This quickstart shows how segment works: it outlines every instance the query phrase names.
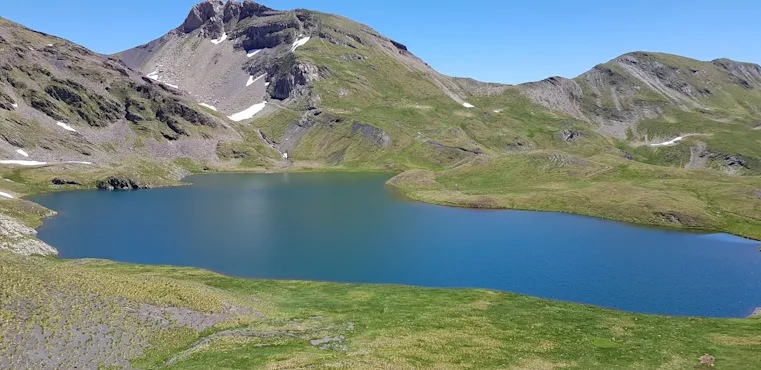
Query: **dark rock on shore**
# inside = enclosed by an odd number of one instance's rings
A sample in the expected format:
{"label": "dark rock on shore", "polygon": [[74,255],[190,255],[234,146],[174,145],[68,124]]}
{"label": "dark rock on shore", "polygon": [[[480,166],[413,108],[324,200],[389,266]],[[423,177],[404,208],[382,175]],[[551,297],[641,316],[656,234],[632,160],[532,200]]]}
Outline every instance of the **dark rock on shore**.
{"label": "dark rock on shore", "polygon": [[129,178],[120,178],[112,176],[105,180],[100,180],[96,182],[96,187],[101,190],[133,190],[144,189],[148,188],[147,186],[139,183],[139,182]]}
{"label": "dark rock on shore", "polygon": [[57,185],[82,185],[76,181],[63,179],[61,178],[53,178],[51,181],[52,184]]}

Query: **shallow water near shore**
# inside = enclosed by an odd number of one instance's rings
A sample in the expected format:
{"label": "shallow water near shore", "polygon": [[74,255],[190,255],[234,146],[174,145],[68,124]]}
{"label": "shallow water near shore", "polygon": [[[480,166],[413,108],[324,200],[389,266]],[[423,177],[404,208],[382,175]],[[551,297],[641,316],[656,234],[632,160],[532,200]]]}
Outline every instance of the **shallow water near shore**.
{"label": "shallow water near shore", "polygon": [[559,213],[460,209],[406,201],[384,185],[389,174],[337,173],[303,173],[295,174],[228,174],[192,176],[186,179],[193,186],[128,192],[87,191],[44,194],[29,198],[60,213],[39,228],[39,237],[59,249],[61,258],[100,258],[126,262],[200,267],[236,277],[414,285],[432,287],[470,287],[494,289],[645,313],[723,317],[747,317],[761,304],[761,255],[756,242],[726,234],[701,234],[639,227],[612,221]]}

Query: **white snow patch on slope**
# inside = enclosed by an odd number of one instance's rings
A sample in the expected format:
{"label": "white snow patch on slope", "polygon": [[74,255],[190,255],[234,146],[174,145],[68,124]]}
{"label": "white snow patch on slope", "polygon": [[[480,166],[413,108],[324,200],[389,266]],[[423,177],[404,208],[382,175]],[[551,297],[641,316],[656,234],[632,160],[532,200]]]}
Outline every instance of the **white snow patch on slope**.
{"label": "white snow patch on slope", "polygon": [[247,52],[247,57],[252,57],[262,51],[260,50],[262,49],[255,49],[257,50],[252,50]]}
{"label": "white snow patch on slope", "polygon": [[474,108],[476,107],[471,104],[466,102],[465,103],[464,101],[463,106],[466,108]]}
{"label": "white snow patch on slope", "polygon": [[64,123],[60,122],[56,122],[56,126],[57,125],[68,131],[75,132],[76,132],[76,130],[70,126]]}
{"label": "white snow patch on slope", "polygon": [[228,36],[226,32],[224,32],[222,36],[220,38],[211,40],[212,43],[216,45],[219,44],[224,41],[227,40]]}
{"label": "white snow patch on slope", "polygon": [[25,157],[29,157],[29,154],[28,153],[21,149],[17,149],[16,152],[21,155]]}
{"label": "white snow patch on slope", "polygon": [[270,85],[270,82],[265,82],[265,87],[266,87]]}
{"label": "white snow patch on slope", "polygon": [[236,122],[239,122],[251,118],[261,111],[266,106],[266,102],[262,102],[254,105],[245,110],[232,115],[228,117],[230,119]]}
{"label": "white snow patch on slope", "polygon": [[247,87],[251,85],[257,81],[265,76],[265,74],[263,74],[255,78],[253,76],[249,76],[249,78],[246,84]]}
{"label": "white snow patch on slope", "polygon": [[157,71],[152,72],[145,76],[150,79],[176,89],[180,88],[176,85],[171,84],[160,80],[159,73],[158,69]]}
{"label": "white snow patch on slope", "polygon": [[216,111],[217,111],[217,108],[211,105],[204,103],[199,103],[199,105],[210,109]]}
{"label": "white snow patch on slope", "polygon": [[292,46],[291,51],[291,52],[295,51],[298,47],[305,45],[310,39],[312,37],[308,36],[306,37],[300,38],[295,41]]}
{"label": "white snow patch on slope", "polygon": [[52,162],[51,163],[45,162],[36,161],[22,160],[0,160],[0,164],[8,164],[26,166],[40,166],[50,164],[79,164],[92,165],[92,162],[78,161],[74,161]]}
{"label": "white snow patch on slope", "polygon": [[13,103],[12,106],[14,109],[19,107],[20,106],[16,103]]}
{"label": "white snow patch on slope", "polygon": [[10,199],[12,199],[15,198],[11,195],[7,193],[1,192],[0,193],[0,197],[4,197]]}
{"label": "white snow patch on slope", "polygon": [[0,164],[12,164],[26,166],[38,166],[47,164],[47,162],[30,161],[24,160],[0,160]]}
{"label": "white snow patch on slope", "polygon": [[660,143],[651,144],[648,146],[654,147],[658,147],[669,146],[677,144],[680,141],[684,139],[683,135],[678,137],[672,140]]}
{"label": "white snow patch on slope", "polygon": [[66,161],[64,162],[60,162],[58,163],[73,164],[79,164],[90,165],[94,164],[92,162],[82,161]]}

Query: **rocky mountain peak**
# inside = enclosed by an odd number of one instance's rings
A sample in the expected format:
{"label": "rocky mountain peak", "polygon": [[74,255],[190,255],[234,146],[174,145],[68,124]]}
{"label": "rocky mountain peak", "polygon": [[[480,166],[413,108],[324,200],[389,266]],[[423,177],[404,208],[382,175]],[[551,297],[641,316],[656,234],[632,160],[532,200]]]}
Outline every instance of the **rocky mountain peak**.
{"label": "rocky mountain peak", "polygon": [[193,6],[193,7],[180,28],[184,33],[190,33],[208,23],[216,24],[229,22],[236,19],[243,19],[256,16],[260,16],[274,10],[251,0],[237,1],[239,0],[229,0],[225,2],[221,0],[206,0]]}
{"label": "rocky mountain peak", "polygon": [[186,33],[189,33],[197,29],[213,18],[217,18],[222,12],[224,5],[223,1],[213,0],[207,0],[193,6],[193,7],[180,28]]}

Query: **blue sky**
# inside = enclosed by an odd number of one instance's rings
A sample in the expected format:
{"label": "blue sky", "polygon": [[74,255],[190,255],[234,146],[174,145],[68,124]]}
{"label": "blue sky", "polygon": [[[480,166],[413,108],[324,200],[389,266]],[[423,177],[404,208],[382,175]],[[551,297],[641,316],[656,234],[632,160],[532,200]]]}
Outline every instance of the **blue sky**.
{"label": "blue sky", "polygon": [[[561,1],[533,0],[525,1],[485,0],[454,1],[446,0],[394,0],[372,1],[341,0],[270,0],[260,2],[276,9],[307,8],[342,15],[371,26],[383,34],[407,45],[410,50],[442,73],[504,83],[517,83],[542,79],[554,75],[574,77],[596,65],[626,52],[639,50],[668,52],[705,60],[723,57],[757,63],[761,63],[761,29],[757,18],[761,11],[761,0],[671,0],[605,1],[593,0]],[[81,0],[75,1],[38,0],[34,1],[6,1],[0,9],[0,15],[35,29],[69,39],[98,52],[112,53],[150,41],[182,23],[189,10],[198,0]]]}

